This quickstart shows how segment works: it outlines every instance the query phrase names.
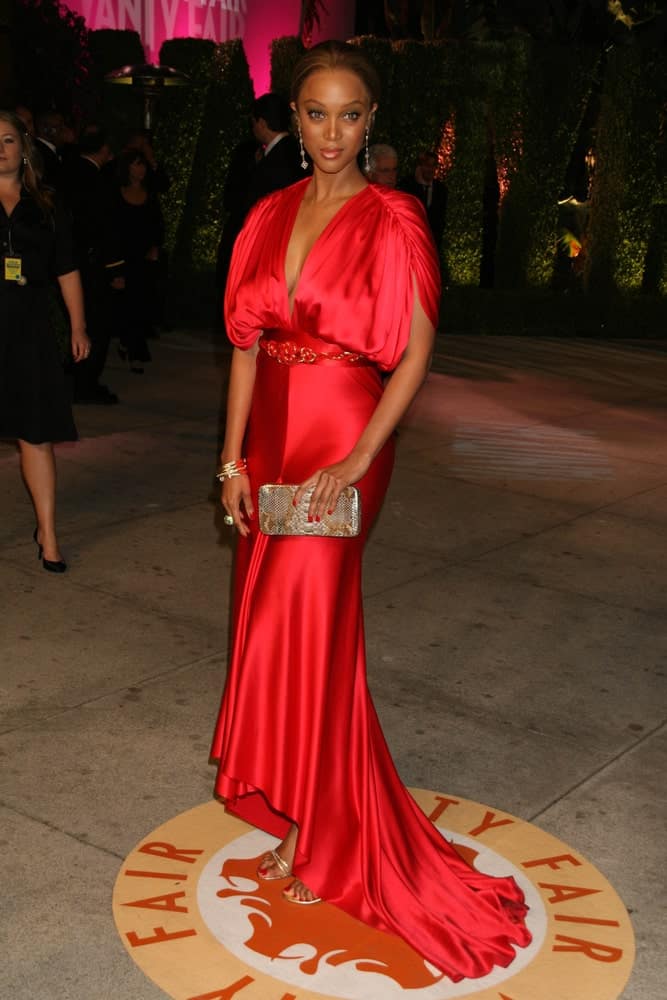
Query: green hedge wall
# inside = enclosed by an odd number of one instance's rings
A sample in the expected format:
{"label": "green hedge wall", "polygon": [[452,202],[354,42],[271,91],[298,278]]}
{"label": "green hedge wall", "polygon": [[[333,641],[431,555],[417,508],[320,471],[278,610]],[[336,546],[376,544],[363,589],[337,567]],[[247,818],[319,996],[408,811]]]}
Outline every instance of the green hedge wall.
{"label": "green hedge wall", "polygon": [[443,250],[446,273],[449,285],[478,287],[482,252],[482,212],[488,140],[487,105],[490,69],[494,66],[490,51],[481,45],[466,45],[455,43],[449,47],[445,57],[448,67],[447,91],[449,95],[449,114],[454,125],[454,146],[452,167],[447,177],[448,198]]}
{"label": "green hedge wall", "polygon": [[[390,132],[388,141],[398,150],[400,174],[412,174],[418,153],[426,149],[438,149],[443,123],[451,112],[452,97],[451,90],[450,55],[452,47],[442,43],[421,43],[413,41],[399,41],[393,47],[393,68],[391,93],[382,101],[381,110],[390,116]],[[419,103],[415,106],[415,94],[419,94]]]}
{"label": "green hedge wall", "polygon": [[120,148],[129,129],[143,126],[143,105],[141,95],[130,86],[104,84],[105,74],[124,65],[141,64],[145,62],[144,49],[137,31],[125,30],[99,29],[88,34],[92,66],[92,82],[99,97],[99,107],[91,114],[103,122],[109,133],[113,148]]}
{"label": "green hedge wall", "polygon": [[390,41],[372,36],[358,36],[350,41],[362,49],[374,66],[379,76],[381,92],[378,111],[375,120],[370,143],[383,143],[396,144],[396,137],[394,133],[394,125],[395,117],[392,111],[394,101],[397,96],[395,88],[394,76],[396,64],[396,55],[395,50]]}
{"label": "green hedge wall", "polygon": [[248,123],[253,94],[247,61],[240,38],[217,45],[213,57],[203,113],[203,128],[196,146],[186,197],[188,211],[182,216],[176,255],[188,261],[195,270],[213,269],[215,263],[217,246],[222,228],[224,212],[222,200],[225,180],[233,148],[250,134]]}
{"label": "green hedge wall", "polygon": [[[496,262],[496,286],[505,288],[548,287],[552,282],[557,236],[558,200],[589,97],[598,59],[598,52],[586,46],[565,46],[531,40],[510,47],[510,58],[506,61],[502,88],[493,95],[493,116],[500,147],[512,165],[508,191],[502,203]],[[508,90],[511,94],[509,115],[503,105]]]}
{"label": "green hedge wall", "polygon": [[305,51],[303,44],[300,38],[289,36],[272,40],[271,49],[271,91],[279,94],[286,100],[290,100],[290,91],[293,68]]}
{"label": "green hedge wall", "polygon": [[[213,75],[216,46],[211,40],[191,39],[175,39],[164,42],[160,51],[160,62],[187,73],[191,85],[181,88],[174,88],[164,95],[160,102],[155,133],[155,144],[157,156],[171,179],[171,188],[161,199],[165,223],[165,244],[176,258],[190,256],[181,236],[181,227],[192,228],[191,211],[188,203],[193,167],[203,127],[207,96]],[[188,217],[184,219],[186,204]]]}
{"label": "green hedge wall", "polygon": [[645,270],[647,263],[655,272],[649,279],[663,294],[667,291],[664,267],[664,236],[653,229],[665,215],[656,206],[664,202],[664,120],[665,84],[664,67],[659,53],[652,50],[635,48],[616,49],[610,53],[606,69],[597,136],[595,178],[591,203],[591,217],[586,252],[586,288],[603,293],[613,288],[623,291],[637,291],[645,287]]}
{"label": "green hedge wall", "polygon": [[[368,54],[380,73],[383,91],[372,140],[391,142],[399,152],[402,172],[411,172],[418,150],[438,145],[446,121],[455,124],[455,141],[448,175],[449,201],[444,244],[446,269],[451,288],[478,289],[482,243],[482,208],[485,168],[491,150],[505,185],[496,252],[496,287],[510,290],[547,290],[552,279],[557,233],[556,208],[590,92],[601,71],[605,74],[596,142],[597,161],[587,253],[586,288],[667,293],[665,234],[666,198],[660,171],[665,155],[660,133],[665,97],[665,83],[657,53],[632,47],[613,50],[600,70],[597,52],[577,45],[563,46],[522,38],[499,42],[411,42],[362,37],[352,40]],[[164,43],[160,60],[189,74],[193,86],[166,92],[158,108],[156,138],[157,153],[172,179],[172,189],[163,199],[168,244],[178,264],[176,274],[211,273],[222,219],[221,193],[231,149],[247,134],[247,116],[254,96],[240,40],[218,46],[207,40],[179,39]],[[139,61],[138,36],[131,32],[92,32],[91,40],[98,75],[124,62]],[[282,38],[272,42],[272,88],[287,96],[292,69],[303,50],[299,38]],[[127,101],[122,109],[126,124],[140,124],[141,104],[122,88],[104,87],[105,102]]]}
{"label": "green hedge wall", "polygon": [[99,81],[106,73],[125,65],[140,64],[145,61],[144,49],[139,35],[136,31],[127,30],[99,29],[88,32],[89,46],[93,68],[93,77]]}

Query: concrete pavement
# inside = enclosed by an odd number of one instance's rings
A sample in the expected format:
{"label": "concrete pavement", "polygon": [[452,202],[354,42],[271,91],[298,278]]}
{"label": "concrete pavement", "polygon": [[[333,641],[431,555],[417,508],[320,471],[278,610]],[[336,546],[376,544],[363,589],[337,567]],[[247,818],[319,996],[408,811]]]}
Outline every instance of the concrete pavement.
{"label": "concrete pavement", "polygon": [[[401,431],[396,475],[367,553],[365,585],[370,684],[391,747],[404,782],[488,803],[529,820],[574,846],[605,874],[633,914],[638,958],[623,1000],[663,1000],[667,993],[665,950],[667,579],[667,355],[660,344],[455,337],[439,340],[433,372]],[[113,924],[109,895],[122,860],[147,831],[210,797],[209,741],[224,677],[231,545],[211,488],[228,357],[204,335],[181,331],[164,336],[154,347],[155,361],[142,379],[111,363],[107,381],[123,399],[118,407],[77,407],[81,443],[58,447],[60,538],[71,569],[63,578],[44,573],[36,559],[32,518],[12,445],[0,444],[1,716],[0,838],[3,842],[0,989],[2,1000],[156,1000],[164,995],[128,959]]]}

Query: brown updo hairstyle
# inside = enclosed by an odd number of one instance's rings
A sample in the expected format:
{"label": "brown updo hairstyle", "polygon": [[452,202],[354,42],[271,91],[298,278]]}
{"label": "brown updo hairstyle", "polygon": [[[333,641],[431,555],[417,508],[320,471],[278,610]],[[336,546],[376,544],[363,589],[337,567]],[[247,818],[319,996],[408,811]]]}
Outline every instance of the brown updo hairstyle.
{"label": "brown updo hairstyle", "polygon": [[0,109],[0,122],[5,122],[12,126],[18,133],[21,146],[22,161],[19,175],[22,185],[44,212],[50,213],[53,208],[53,199],[51,191],[42,185],[42,167],[39,153],[32,137],[27,131],[23,122],[14,112],[8,110]]}
{"label": "brown updo hairstyle", "polygon": [[291,100],[296,104],[300,92],[307,78],[315,72],[343,69],[353,73],[362,81],[369,95],[371,105],[379,102],[380,92],[380,82],[377,72],[365,55],[359,48],[351,44],[334,40],[330,40],[318,44],[307,51],[296,64],[292,77],[291,92]]}
{"label": "brown updo hairstyle", "polygon": [[[117,183],[122,187],[129,186],[131,178],[131,166],[136,163],[142,164],[148,172],[148,162],[145,156],[138,150],[133,148],[120,153],[115,161],[115,174]],[[142,187],[146,187],[145,177],[142,183]]]}

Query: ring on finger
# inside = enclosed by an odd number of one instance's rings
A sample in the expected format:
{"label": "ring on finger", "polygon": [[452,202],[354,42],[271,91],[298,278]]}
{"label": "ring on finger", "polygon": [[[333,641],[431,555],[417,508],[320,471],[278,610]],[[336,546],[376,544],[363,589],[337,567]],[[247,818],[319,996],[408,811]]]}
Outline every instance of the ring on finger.
{"label": "ring on finger", "polygon": [[230,514],[226,514],[225,516],[224,514],[223,520],[224,524],[228,526],[232,526],[234,523],[234,519]]}

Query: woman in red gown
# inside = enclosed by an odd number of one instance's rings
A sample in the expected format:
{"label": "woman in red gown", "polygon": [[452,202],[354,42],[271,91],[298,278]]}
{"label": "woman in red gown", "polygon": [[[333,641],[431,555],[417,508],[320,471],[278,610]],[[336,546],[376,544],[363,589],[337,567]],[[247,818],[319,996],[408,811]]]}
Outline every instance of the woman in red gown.
{"label": "woman in red gown", "polygon": [[[286,878],[285,900],[305,904],[324,899],[374,927],[399,935],[451,979],[483,976],[495,965],[507,966],[529,940],[522,892],[511,878],[496,879],[473,870],[438,833],[403,786],[393,765],[367,688],[361,595],[361,550],[388,486],[394,455],[394,430],[427,375],[438,312],[439,266],[423,210],[412,196],[367,183],[356,162],[372,125],[378,90],[375,72],[356,48],[332,41],[311,49],[298,64],[293,85],[293,107],[301,140],[313,161],[313,176],[266,198],[253,209],[235,247],[226,296],[226,324],[234,347],[222,463],[231,469],[245,457],[248,472],[223,479],[222,502],[240,537],[236,556],[232,654],[212,751],[219,765],[216,789],[229,811],[282,840],[259,864],[259,878]],[[363,528],[359,538],[268,537],[257,530],[257,487],[273,482],[301,484],[299,495],[314,486],[309,515],[316,519],[334,507],[341,490],[352,483],[360,490]]]}

